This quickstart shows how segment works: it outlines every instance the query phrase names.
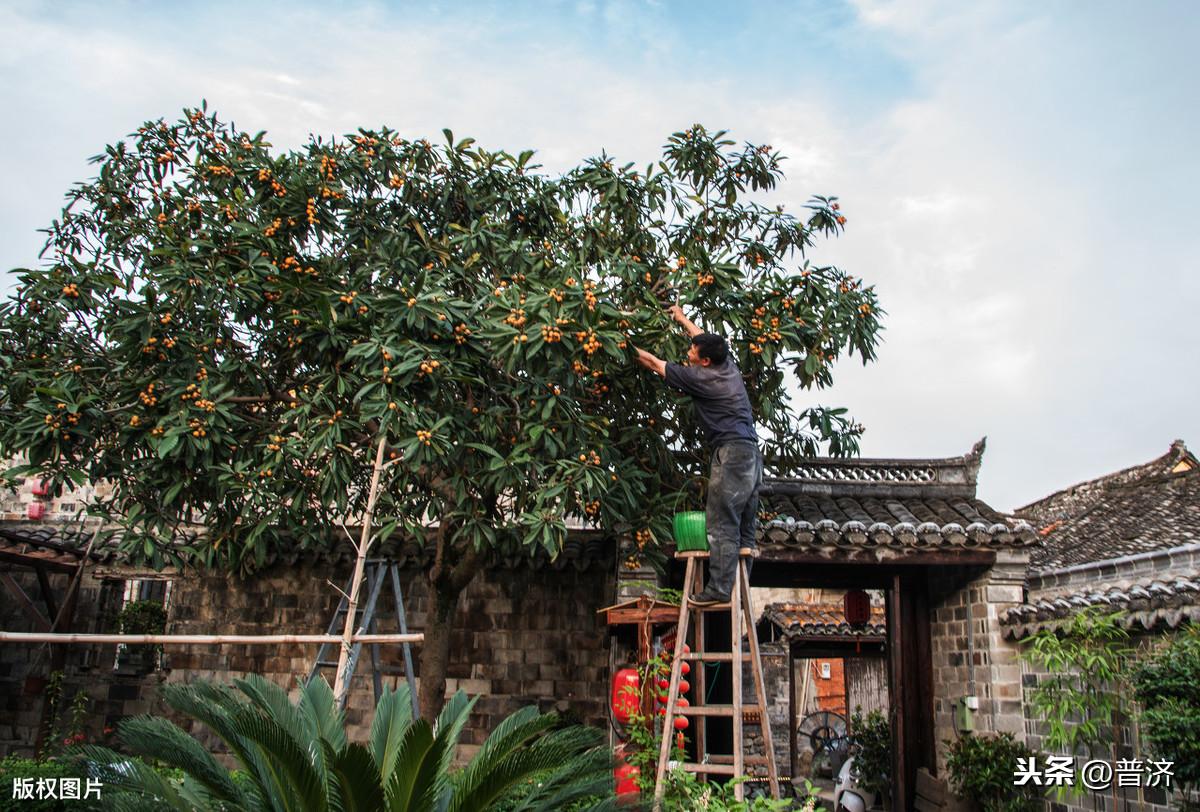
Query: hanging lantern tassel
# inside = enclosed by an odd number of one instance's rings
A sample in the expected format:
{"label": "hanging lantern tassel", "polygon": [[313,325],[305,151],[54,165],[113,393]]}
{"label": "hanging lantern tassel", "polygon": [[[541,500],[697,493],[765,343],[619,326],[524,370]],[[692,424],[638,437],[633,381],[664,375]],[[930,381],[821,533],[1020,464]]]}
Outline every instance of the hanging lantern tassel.
{"label": "hanging lantern tassel", "polygon": [[681,730],[676,733],[676,747],[681,750],[684,748],[684,734]]}

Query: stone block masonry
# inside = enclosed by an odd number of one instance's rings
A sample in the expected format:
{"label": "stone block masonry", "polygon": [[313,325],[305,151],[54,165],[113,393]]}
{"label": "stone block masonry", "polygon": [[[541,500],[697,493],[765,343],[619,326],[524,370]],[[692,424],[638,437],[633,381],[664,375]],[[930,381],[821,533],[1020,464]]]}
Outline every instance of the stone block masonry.
{"label": "stone block masonry", "polygon": [[[483,572],[463,595],[452,638],[447,691],[461,689],[479,698],[463,736],[460,757],[468,757],[507,714],[529,704],[599,728],[607,725],[608,633],[595,611],[614,590],[614,568],[609,561],[584,569],[508,569]],[[254,672],[296,692],[297,680],[306,676],[319,648],[314,644],[286,646],[170,646],[165,649],[162,669],[143,676],[126,676],[113,671],[117,646],[70,646],[65,671],[66,695],[85,689],[92,703],[86,732],[91,741],[103,740],[103,729],[139,712],[166,712],[156,690],[163,682],[190,682],[199,678],[226,681]],[[334,615],[339,597],[326,581],[344,585],[350,573],[347,565],[334,572],[313,563],[277,567],[248,579],[219,575],[192,575],[174,580],[168,610],[167,633],[323,633]],[[25,693],[46,676],[48,658],[37,654],[37,646],[7,645],[0,647],[0,707],[5,722],[0,728],[0,755],[32,753],[41,703]],[[120,606],[123,581],[98,580],[90,575],[85,577],[74,631],[87,632],[115,631],[114,620]],[[368,652],[362,652],[346,713],[351,740],[366,740],[374,706]],[[424,629],[430,600],[423,572],[401,571],[409,630]],[[0,620],[7,631],[33,631],[32,623],[9,601],[0,602]],[[397,645],[381,649],[383,665],[402,667],[402,649]],[[19,576],[23,587],[35,602],[42,602],[37,579],[30,573]],[[60,600],[66,589],[66,576],[51,576],[51,586]],[[394,616],[383,610],[381,631],[394,631]],[[216,739],[199,730],[193,732],[217,750]],[[386,589],[381,599],[381,610],[392,597]],[[404,678],[385,677],[386,685]]]}

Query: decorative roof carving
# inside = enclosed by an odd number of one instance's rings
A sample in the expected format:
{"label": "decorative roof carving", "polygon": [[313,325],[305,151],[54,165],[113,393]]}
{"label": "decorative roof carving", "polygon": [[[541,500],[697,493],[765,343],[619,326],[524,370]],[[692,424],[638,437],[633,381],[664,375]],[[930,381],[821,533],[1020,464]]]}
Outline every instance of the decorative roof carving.
{"label": "decorative roof carving", "polygon": [[974,498],[978,473],[986,443],[986,437],[975,444],[969,453],[960,457],[913,459],[855,458],[816,458],[800,464],[785,477],[774,477],[765,487],[775,493],[825,493],[846,496],[864,495],[927,496]]}

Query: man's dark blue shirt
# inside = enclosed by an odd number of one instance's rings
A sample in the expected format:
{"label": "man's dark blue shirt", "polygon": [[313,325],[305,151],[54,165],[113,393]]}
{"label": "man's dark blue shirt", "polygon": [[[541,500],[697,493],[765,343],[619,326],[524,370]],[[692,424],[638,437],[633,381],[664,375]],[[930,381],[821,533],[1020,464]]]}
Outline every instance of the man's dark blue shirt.
{"label": "man's dark blue shirt", "polygon": [[731,358],[718,366],[684,366],[671,362],[665,364],[665,382],[672,387],[692,396],[697,415],[704,429],[707,442],[710,448],[735,440],[757,441],[752,410],[740,371]]}

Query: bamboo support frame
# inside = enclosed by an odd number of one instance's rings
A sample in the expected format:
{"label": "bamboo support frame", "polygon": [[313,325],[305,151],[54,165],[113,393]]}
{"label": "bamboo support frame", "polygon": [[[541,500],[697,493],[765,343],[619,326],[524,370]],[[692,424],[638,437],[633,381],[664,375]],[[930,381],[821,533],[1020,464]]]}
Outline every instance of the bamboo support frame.
{"label": "bamboo support frame", "polygon": [[367,555],[373,541],[372,526],[375,503],[378,494],[380,477],[383,467],[383,457],[386,444],[386,434],[381,434],[378,440],[367,504],[360,539],[356,547],[356,560],[350,593],[347,597],[348,604],[335,678],[334,694],[339,703],[343,703],[350,686],[349,667],[355,633],[354,626]]}
{"label": "bamboo support frame", "polygon": [[[233,644],[246,645],[295,643],[299,644],[322,643],[342,643],[345,638],[341,635],[319,634],[252,635],[108,634],[97,634],[0,632],[0,643],[106,644],[209,645]],[[357,634],[352,636],[351,641],[357,643],[422,643],[424,638],[424,633],[404,634]]]}

